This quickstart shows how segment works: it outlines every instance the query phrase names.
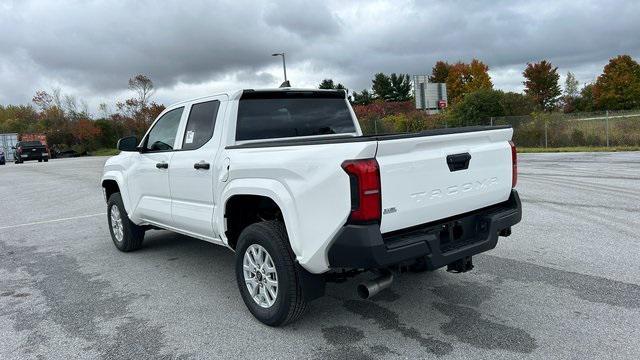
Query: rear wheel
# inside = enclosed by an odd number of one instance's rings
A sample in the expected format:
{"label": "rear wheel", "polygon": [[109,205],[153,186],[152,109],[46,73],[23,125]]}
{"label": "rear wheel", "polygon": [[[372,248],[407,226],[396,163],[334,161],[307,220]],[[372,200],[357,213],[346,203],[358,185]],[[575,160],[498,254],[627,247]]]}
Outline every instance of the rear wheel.
{"label": "rear wheel", "polygon": [[306,311],[306,302],[303,296],[300,275],[296,269],[295,258],[289,245],[285,225],[279,221],[266,221],[253,224],[244,229],[239,237],[235,262],[237,283],[243,300],[250,311],[258,320],[269,326],[281,326],[296,320]]}
{"label": "rear wheel", "polygon": [[108,209],[107,214],[111,236],[116,247],[123,252],[127,252],[139,249],[141,247],[145,232],[143,228],[130,221],[127,213],[124,207],[120,193],[114,193],[109,198],[107,203]]}
{"label": "rear wheel", "polygon": [[42,159],[38,159],[38,162],[42,162]]}
{"label": "rear wheel", "polygon": [[43,160],[44,162],[48,162],[48,158],[44,158]]}

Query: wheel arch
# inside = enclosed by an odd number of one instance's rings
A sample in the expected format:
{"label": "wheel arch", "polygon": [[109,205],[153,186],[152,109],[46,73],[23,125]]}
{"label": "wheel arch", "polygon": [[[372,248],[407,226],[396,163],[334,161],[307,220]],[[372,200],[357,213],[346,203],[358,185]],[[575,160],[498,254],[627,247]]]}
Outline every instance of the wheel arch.
{"label": "wheel arch", "polygon": [[[242,179],[233,181],[225,188],[222,194],[221,211],[218,220],[218,228],[222,230],[222,235],[225,242],[230,248],[235,249],[239,232],[245,227],[258,221],[248,221],[251,219],[238,220],[236,216],[243,214],[249,217],[259,214],[263,210],[271,211],[276,210],[284,223],[292,250],[298,257],[301,253],[301,249],[297,235],[297,222],[294,216],[295,212],[295,205],[289,192],[280,182],[270,179]],[[242,228],[237,228],[239,223]]]}
{"label": "wheel arch", "polygon": [[127,213],[131,214],[131,208],[127,194],[123,185],[124,181],[121,174],[117,173],[106,173],[102,178],[101,183],[105,196],[105,201],[108,201],[110,195],[116,192],[120,192],[123,204]]}

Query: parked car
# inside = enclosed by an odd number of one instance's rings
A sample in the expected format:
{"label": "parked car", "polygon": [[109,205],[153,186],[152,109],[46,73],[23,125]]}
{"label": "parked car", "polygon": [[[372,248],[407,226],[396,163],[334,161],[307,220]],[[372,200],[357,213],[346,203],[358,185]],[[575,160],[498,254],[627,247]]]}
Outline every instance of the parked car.
{"label": "parked car", "polygon": [[6,163],[6,159],[4,151],[1,147],[0,150],[0,165],[5,165]]}
{"label": "parked car", "polygon": [[49,159],[49,152],[47,146],[42,144],[40,141],[19,141],[14,148],[14,163],[19,164],[25,162],[23,161],[36,160],[39,162],[47,162]]}
{"label": "parked car", "polygon": [[101,181],[105,196],[110,233],[116,247],[123,252],[140,249],[146,229],[157,228],[170,230],[230,248],[236,253],[235,272],[239,291],[250,312],[260,321],[272,327],[289,323],[302,316],[308,302],[323,295],[326,281],[339,281],[365,271],[374,271],[379,277],[356,286],[361,297],[368,298],[391,284],[394,275],[407,268],[420,271],[447,267],[449,271],[462,272],[472,269],[472,256],[494,248],[500,236],[510,236],[512,226],[521,220],[521,204],[515,187],[517,178],[516,152],[510,127],[475,127],[443,129],[410,134],[363,136],[353,111],[342,90],[273,89],[240,91],[182,102],[168,107],[154,122],[140,143],[134,136],[121,139],[117,144],[122,153],[107,160]]}

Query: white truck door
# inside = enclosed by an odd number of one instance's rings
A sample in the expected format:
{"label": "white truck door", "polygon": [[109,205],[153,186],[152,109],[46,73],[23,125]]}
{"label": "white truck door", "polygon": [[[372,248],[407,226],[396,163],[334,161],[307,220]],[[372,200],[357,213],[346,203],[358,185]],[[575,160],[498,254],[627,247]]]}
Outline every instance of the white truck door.
{"label": "white truck door", "polygon": [[219,238],[213,226],[214,200],[214,189],[217,185],[217,171],[214,165],[218,155],[224,110],[226,103],[226,96],[212,98],[191,104],[187,120],[181,139],[181,150],[175,152],[171,161],[171,167],[169,173],[169,178],[172,195],[172,214],[174,225],[177,229],[201,238],[215,241]]}
{"label": "white truck door", "polygon": [[153,223],[171,226],[171,196],[169,184],[169,168],[171,159],[174,153],[176,138],[182,116],[184,111],[184,107],[178,107],[167,112],[156,121],[145,137],[141,144],[143,150],[132,159],[132,163],[128,177],[129,195],[135,207],[134,213],[137,218]]}

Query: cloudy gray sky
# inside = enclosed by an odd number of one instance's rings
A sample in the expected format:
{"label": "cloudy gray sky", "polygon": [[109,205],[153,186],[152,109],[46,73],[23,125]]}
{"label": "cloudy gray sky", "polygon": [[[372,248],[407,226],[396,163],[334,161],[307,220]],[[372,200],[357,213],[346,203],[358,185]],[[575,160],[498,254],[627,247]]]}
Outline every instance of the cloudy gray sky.
{"label": "cloudy gray sky", "polygon": [[638,60],[640,53],[640,1],[346,1],[243,1],[98,1],[0,0],[0,104],[29,102],[36,89],[61,88],[63,92],[85,99],[93,108],[102,101],[111,104],[128,96],[126,86],[128,78],[138,73],[148,74],[157,85],[156,100],[166,103],[229,89],[277,86],[282,81],[281,62],[270,53],[286,51],[289,78],[294,86],[315,87],[324,78],[332,78],[352,89],[368,88],[374,72],[428,73],[436,60],[467,61],[475,57],[488,64],[495,88],[518,91],[522,89],[522,70],[527,62],[549,59],[565,74],[570,69],[582,83],[593,81],[611,56],[628,53]]}

